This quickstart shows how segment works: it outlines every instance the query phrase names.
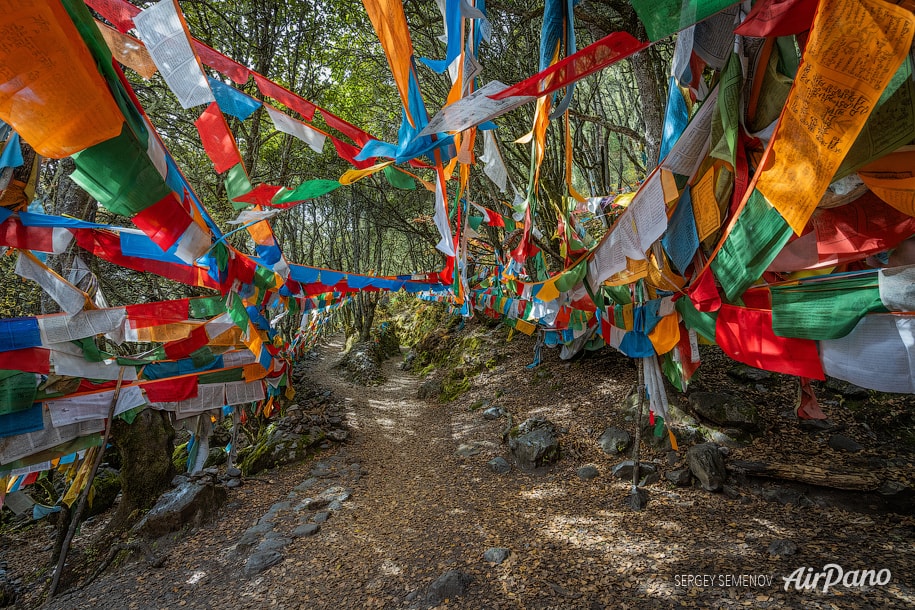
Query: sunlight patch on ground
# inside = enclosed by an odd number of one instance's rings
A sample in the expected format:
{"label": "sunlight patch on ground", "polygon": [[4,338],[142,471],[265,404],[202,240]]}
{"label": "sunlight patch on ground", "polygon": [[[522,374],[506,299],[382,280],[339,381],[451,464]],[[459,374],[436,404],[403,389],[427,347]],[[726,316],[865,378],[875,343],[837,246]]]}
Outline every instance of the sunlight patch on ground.
{"label": "sunlight patch on ground", "polygon": [[555,487],[539,487],[528,490],[519,492],[519,495],[526,499],[539,500],[555,498],[566,496],[567,492],[563,489]]}
{"label": "sunlight patch on ground", "polygon": [[191,576],[186,582],[186,584],[195,585],[202,581],[206,576],[206,571],[195,571]]}

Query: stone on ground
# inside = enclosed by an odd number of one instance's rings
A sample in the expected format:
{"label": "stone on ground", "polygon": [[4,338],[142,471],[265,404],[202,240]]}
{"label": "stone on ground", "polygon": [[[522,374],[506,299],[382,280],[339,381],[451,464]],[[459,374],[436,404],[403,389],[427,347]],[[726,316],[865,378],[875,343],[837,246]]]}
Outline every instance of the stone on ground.
{"label": "stone on ground", "polygon": [[627,431],[613,426],[606,428],[598,439],[598,442],[604,452],[609,455],[618,455],[623,453],[630,446],[631,440],[631,436]]}
{"label": "stone on ground", "polygon": [[560,445],[555,425],[546,420],[538,418],[532,418],[527,420],[511,432],[509,445],[519,469],[528,472],[558,461],[560,457]]}
{"label": "stone on ground", "polygon": [[700,482],[706,491],[719,491],[726,478],[726,474],[723,457],[717,446],[712,443],[704,443],[690,447],[687,453],[687,461],[691,472]]}
{"label": "stone on ground", "polygon": [[510,556],[510,549],[499,547],[493,547],[486,550],[483,555],[484,561],[498,565],[504,562]]}
{"label": "stone on ground", "polygon": [[433,604],[439,604],[447,599],[451,600],[464,594],[472,579],[470,575],[458,570],[449,570],[432,582],[426,589],[426,601]]}

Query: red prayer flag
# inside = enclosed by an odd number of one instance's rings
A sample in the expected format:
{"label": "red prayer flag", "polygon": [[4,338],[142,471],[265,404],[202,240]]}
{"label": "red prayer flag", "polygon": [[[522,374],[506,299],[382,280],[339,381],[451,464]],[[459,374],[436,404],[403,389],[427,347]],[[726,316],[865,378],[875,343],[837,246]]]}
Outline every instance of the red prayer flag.
{"label": "red prayer flag", "polygon": [[245,66],[226,56],[200,41],[196,39],[192,39],[194,49],[201,61],[203,63],[227,76],[233,81],[238,84],[243,85],[247,83],[250,73],[249,69]]}
{"label": "red prayer flag", "polygon": [[772,37],[793,35],[810,29],[818,4],[818,0],[758,0],[742,23],[735,29],[735,33],[742,36],[761,37]]}
{"label": "red prayer flag", "polygon": [[316,108],[315,104],[297,95],[285,88],[256,73],[252,73],[259,90],[264,95],[270,97],[297,112],[307,121],[312,121]]}
{"label": "red prayer flag", "polygon": [[233,202],[247,203],[255,205],[275,205],[271,202],[276,195],[284,187],[265,184],[259,184],[249,192],[232,199]]}
{"label": "red prayer flag", "polygon": [[698,277],[693,280],[691,284],[687,289],[687,294],[692,301],[694,306],[698,311],[707,312],[713,312],[718,310],[721,305],[721,298],[712,273],[709,267],[702,271]]}
{"label": "red prayer flag", "polygon": [[368,133],[322,108],[321,113],[327,125],[332,128],[342,133],[353,140],[358,146],[363,146],[372,139],[376,139]]}
{"label": "red prayer flag", "polygon": [[198,378],[195,374],[187,377],[169,378],[143,383],[141,387],[145,392],[150,402],[176,402],[197,397],[198,393]]}
{"label": "red prayer flag", "polygon": [[86,0],[85,4],[93,9],[110,22],[122,33],[126,33],[134,27],[133,18],[142,11],[140,8],[124,0]]}
{"label": "red prayer flag", "polygon": [[0,369],[11,370],[16,370],[33,373],[50,374],[50,350],[42,348],[25,348],[23,349],[13,350],[0,352]]}
{"label": "red prayer flag", "polygon": [[626,32],[614,32],[605,37],[536,74],[492,96],[493,99],[502,99],[514,96],[543,96],[566,86],[648,47],[649,43],[641,42]]}
{"label": "red prayer flag", "polygon": [[212,102],[195,122],[202,144],[207,155],[213,163],[217,173],[222,173],[241,163],[242,159],[234,138],[216,102]]}
{"label": "red prayer flag", "polygon": [[131,328],[140,328],[160,325],[165,323],[182,322],[187,321],[189,317],[189,298],[129,305],[125,307],[128,320]]}
{"label": "red prayer flag", "polygon": [[815,379],[824,380],[825,376],[818,353],[816,342],[812,340],[780,337],[775,335],[772,326],[772,310],[747,309],[726,304],[722,304],[719,310],[716,326],[716,342],[730,358],[748,365],[765,370]]}
{"label": "red prayer flag", "polygon": [[181,204],[174,193],[169,193],[163,199],[142,211],[132,218],[134,224],[144,232],[155,243],[164,251],[168,250],[184,233],[192,221],[188,212]]}
{"label": "red prayer flag", "polygon": [[172,359],[178,359],[186,357],[198,349],[207,345],[210,340],[206,330],[205,325],[200,325],[192,331],[188,337],[182,340],[165,343],[164,348],[167,358]]}

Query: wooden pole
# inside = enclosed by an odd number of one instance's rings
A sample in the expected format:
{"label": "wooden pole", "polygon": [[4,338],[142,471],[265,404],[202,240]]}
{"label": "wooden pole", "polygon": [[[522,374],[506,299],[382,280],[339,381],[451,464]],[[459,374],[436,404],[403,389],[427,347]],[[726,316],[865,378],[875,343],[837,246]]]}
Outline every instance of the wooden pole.
{"label": "wooden pole", "polygon": [[108,413],[102,442],[101,446],[95,457],[87,482],[80,494],[76,509],[72,516],[67,533],[62,545],[56,568],[53,575],[48,596],[48,601],[56,595],[72,539],[87,502],[89,492],[103,457],[110,435],[112,421],[118,400],[123,378],[125,367],[121,367],[119,373],[114,393]]}

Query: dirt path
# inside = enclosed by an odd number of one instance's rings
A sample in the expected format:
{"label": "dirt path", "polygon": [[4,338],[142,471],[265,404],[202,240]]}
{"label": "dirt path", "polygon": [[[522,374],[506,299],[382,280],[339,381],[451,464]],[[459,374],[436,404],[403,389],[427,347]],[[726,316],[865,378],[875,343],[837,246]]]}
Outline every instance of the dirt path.
{"label": "dirt path", "polygon": [[[459,570],[472,579],[465,593],[444,605],[465,608],[503,608],[808,607],[815,608],[910,607],[914,602],[910,529],[890,520],[850,519],[847,514],[777,505],[745,495],[733,498],[692,488],[652,485],[649,509],[637,514],[624,508],[629,486],[609,476],[610,459],[598,463],[600,477],[583,481],[574,474],[582,462],[571,453],[549,473],[494,475],[485,463],[495,455],[510,456],[499,440],[504,421],[489,421],[457,404],[445,405],[415,399],[420,380],[400,370],[398,359],[387,360],[383,368],[390,381],[376,388],[359,387],[342,381],[333,366],[339,357],[339,341],[321,347],[321,358],[310,367],[309,376],[345,403],[352,435],[348,444],[316,465],[305,463],[269,475],[270,482],[250,482],[232,493],[222,521],[204,527],[177,541],[164,568],[155,570],[140,562],[110,572],[82,592],[62,598],[55,608],[206,608],[405,608],[430,606],[424,601],[429,583],[448,570]],[[245,575],[244,560],[232,552],[248,527],[290,510],[289,504],[300,501],[309,485],[343,485],[352,493],[313,536],[286,539],[295,523],[277,518],[273,535],[284,539],[281,562],[256,575]],[[804,565],[818,569],[828,563],[844,564],[847,570],[891,568],[895,579],[888,586],[824,593],[785,591],[781,577]],[[684,575],[753,576],[755,584],[682,586]],[[800,550],[791,557],[770,558],[767,547],[775,539],[796,540]],[[505,547],[512,553],[500,566],[482,560],[489,547]],[[507,378],[488,380],[511,391],[520,374],[506,369]],[[460,458],[455,451],[462,444],[479,447],[480,454]],[[331,470],[326,481],[314,474]]]}

